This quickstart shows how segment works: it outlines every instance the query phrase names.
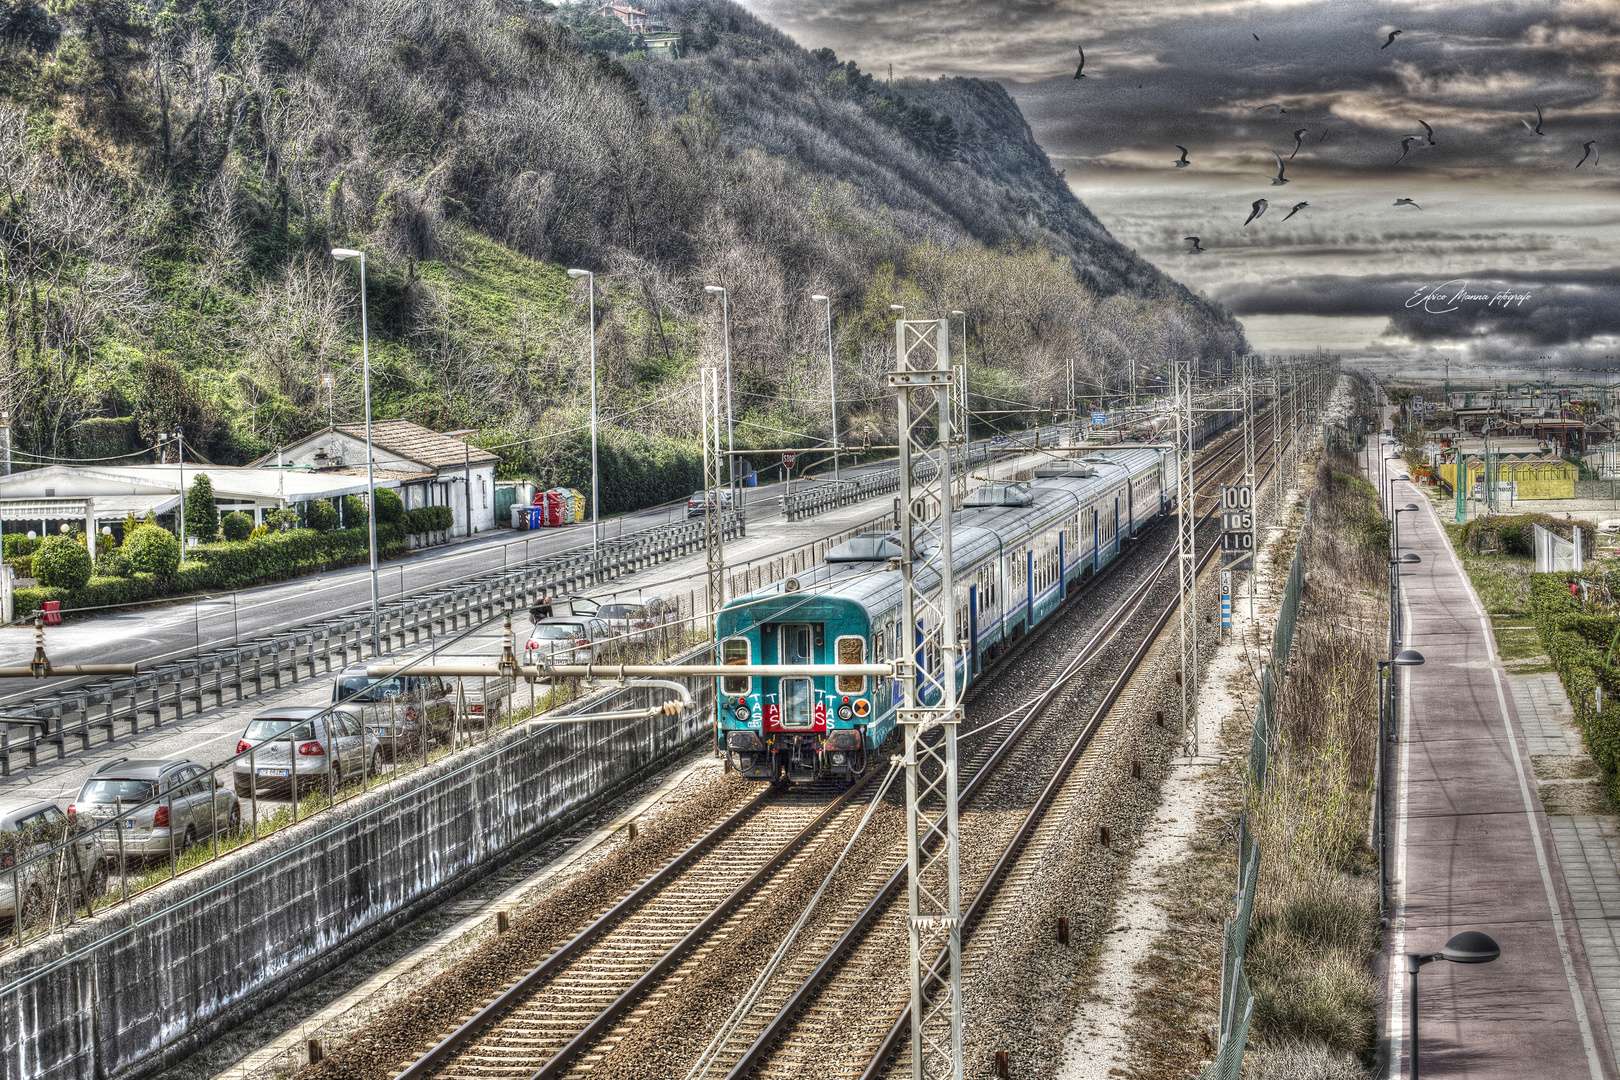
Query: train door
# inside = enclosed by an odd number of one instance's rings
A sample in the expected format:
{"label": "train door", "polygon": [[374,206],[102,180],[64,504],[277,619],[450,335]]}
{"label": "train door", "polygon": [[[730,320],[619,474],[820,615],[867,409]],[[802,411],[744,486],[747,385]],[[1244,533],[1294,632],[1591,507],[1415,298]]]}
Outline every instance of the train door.
{"label": "train door", "polygon": [[1059,597],[1060,601],[1067,597],[1067,583],[1065,571],[1065,551],[1064,530],[1060,529],[1058,533],[1057,546]]}
{"label": "train door", "polygon": [[1121,540],[1119,528],[1119,500],[1116,494],[1113,503],[1113,533],[1114,553],[1117,557],[1121,550]]}
{"label": "train door", "polygon": [[1129,537],[1134,539],[1135,535],[1134,492],[1135,482],[1134,477],[1128,477],[1126,490],[1127,496],[1127,529]]}
{"label": "train door", "polygon": [[980,670],[978,619],[978,599],[979,591],[977,585],[970,585],[968,591],[968,629],[969,669],[970,675],[976,676]]}
{"label": "train door", "polygon": [[1035,576],[1034,572],[1035,560],[1035,555],[1032,547],[1025,555],[1026,561],[1026,601],[1027,605],[1026,616],[1026,628],[1032,628],[1035,620]]}
{"label": "train door", "polygon": [[1098,514],[1094,505],[1091,509],[1091,531],[1093,542],[1093,573],[1099,572],[1101,568],[1100,559],[1100,542]]}
{"label": "train door", "polygon": [[[818,726],[817,722],[812,679],[805,677],[786,677],[780,680],[781,708],[781,725],[784,730],[809,730]],[[813,663],[814,628],[807,624],[783,624],[779,631],[779,662],[786,665],[807,665]]]}

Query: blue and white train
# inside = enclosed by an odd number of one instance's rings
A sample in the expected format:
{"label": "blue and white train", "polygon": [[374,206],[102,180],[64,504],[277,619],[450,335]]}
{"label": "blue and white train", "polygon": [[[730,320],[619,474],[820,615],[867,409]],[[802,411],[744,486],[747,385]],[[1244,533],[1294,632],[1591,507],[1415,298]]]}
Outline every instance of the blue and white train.
{"label": "blue and white train", "polygon": [[[1160,447],[1115,448],[1037,470],[1031,483],[988,483],[971,493],[953,519],[955,637],[964,644],[955,674],[959,691],[972,682],[999,648],[1050,616],[1074,588],[1106,566],[1143,527],[1174,508],[1173,474],[1168,451]],[[830,550],[821,565],[727,603],[718,618],[720,661],[725,664],[857,664],[899,658],[902,648],[914,648],[926,702],[938,700],[943,690],[940,627],[925,622],[907,631],[902,625],[898,533],[865,533]],[[717,738],[732,767],[749,779],[802,781],[825,776],[857,777],[895,728],[898,691],[890,679],[845,676],[761,678],[719,677]],[[921,585],[938,587],[937,555],[920,570]]]}

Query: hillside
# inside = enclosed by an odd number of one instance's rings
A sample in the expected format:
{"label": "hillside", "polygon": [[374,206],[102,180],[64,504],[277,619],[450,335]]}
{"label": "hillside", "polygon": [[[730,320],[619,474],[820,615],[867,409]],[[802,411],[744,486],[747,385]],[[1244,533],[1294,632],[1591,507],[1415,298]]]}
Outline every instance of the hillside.
{"label": "hillside", "polygon": [[[675,59],[573,9],[495,0],[387,2],[252,0],[229,9],[182,0],[156,8],[121,0],[49,5],[16,0],[0,8],[0,340],[4,350],[1,392],[23,454],[89,459],[134,451],[177,423],[205,459],[240,462],[361,408],[357,276],[326,254],[334,244],[367,248],[374,409],[439,427],[475,427],[510,458],[507,470],[579,483],[589,335],[585,287],[562,274],[567,265],[597,271],[597,338],[611,453],[604,505],[630,505],[690,482],[698,364],[721,355],[720,310],[703,285],[729,287],[739,446],[826,438],[825,310],[809,294],[833,295],[840,404],[847,431],[883,433],[893,409],[880,382],[892,354],[891,301],[915,315],[967,310],[973,387],[984,409],[1064,401],[1068,357],[1079,356],[1083,392],[1121,384],[1128,359],[1149,371],[1175,355],[1224,356],[1244,348],[1238,325],[1118,245],[1062,184],[1002,88],[974,80],[878,82],[825,51],[808,52],[726,0],[653,3],[650,14],[681,32]],[[621,476],[619,462],[644,463],[636,477]]]}

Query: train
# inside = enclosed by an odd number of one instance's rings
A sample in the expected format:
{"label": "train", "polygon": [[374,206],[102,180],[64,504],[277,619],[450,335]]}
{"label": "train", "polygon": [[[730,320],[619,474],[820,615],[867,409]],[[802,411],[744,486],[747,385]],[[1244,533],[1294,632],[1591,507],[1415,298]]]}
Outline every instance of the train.
{"label": "train", "polygon": [[[954,677],[960,694],[1001,650],[1051,616],[1070,593],[1121,555],[1126,541],[1175,508],[1172,452],[1164,447],[1113,447],[1035,470],[1028,483],[991,482],[971,492],[952,520],[954,628],[961,647],[954,673],[942,672],[941,627],[922,623],[907,633],[902,624],[898,532],[866,532],[829,549],[820,565],[725,603],[716,620],[720,664],[859,664],[896,660],[905,646],[914,649],[924,703],[936,703],[944,694],[946,677]],[[729,768],[749,779],[770,782],[859,777],[895,730],[900,692],[891,679],[841,675],[822,677],[738,677],[716,678],[716,740]],[[923,588],[939,588],[937,546],[918,571]]]}

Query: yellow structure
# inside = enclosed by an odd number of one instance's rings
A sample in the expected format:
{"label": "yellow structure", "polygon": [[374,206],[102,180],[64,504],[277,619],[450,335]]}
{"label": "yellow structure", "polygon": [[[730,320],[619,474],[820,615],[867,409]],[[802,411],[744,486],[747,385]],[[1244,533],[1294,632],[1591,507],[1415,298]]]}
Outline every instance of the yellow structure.
{"label": "yellow structure", "polygon": [[[1497,458],[1493,455],[1492,466],[1497,482],[1517,484],[1515,500],[1570,499],[1575,498],[1575,482],[1579,474],[1578,466],[1560,458]],[[1465,464],[1467,480],[1464,492],[1471,492],[1475,484],[1482,480],[1484,471],[1484,457],[1470,455]],[[1438,477],[1455,487],[1456,463],[1451,462],[1438,465]]]}

